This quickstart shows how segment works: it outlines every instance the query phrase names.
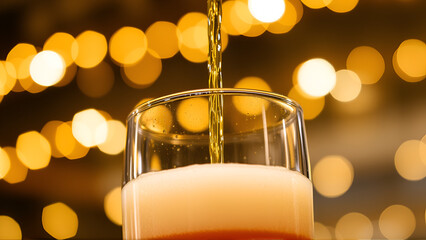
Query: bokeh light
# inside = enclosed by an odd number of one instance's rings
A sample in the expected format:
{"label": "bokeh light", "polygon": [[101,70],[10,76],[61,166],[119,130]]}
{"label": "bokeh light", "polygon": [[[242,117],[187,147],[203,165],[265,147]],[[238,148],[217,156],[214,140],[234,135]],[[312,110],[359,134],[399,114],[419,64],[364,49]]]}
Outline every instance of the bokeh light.
{"label": "bokeh light", "polygon": [[106,95],[112,88],[114,84],[114,74],[113,70],[109,64],[104,61],[94,67],[89,69],[81,68],[78,70],[76,78],[77,85],[82,92],[86,95],[93,98],[99,98]]}
{"label": "bokeh light", "polygon": [[325,99],[324,97],[314,98],[308,96],[302,92],[301,91],[301,90],[296,86],[292,88],[288,94],[288,97],[294,100],[302,106],[304,118],[306,120],[311,120],[315,118],[321,113],[324,108],[325,103]]}
{"label": "bokeh light", "polygon": [[[29,70],[29,66],[32,58],[37,54],[37,50],[36,49],[32,44],[24,43],[20,43],[11,49],[7,56],[6,61],[12,63],[16,71],[16,75],[11,77],[14,77],[18,79],[24,79],[30,76]],[[11,74],[11,72],[8,73]]]}
{"label": "bokeh light", "polygon": [[322,195],[326,197],[333,198],[338,197],[344,194],[349,189],[352,184],[354,176],[354,171],[351,162],[342,156],[336,155],[331,155],[323,158],[314,166],[313,173],[313,183],[316,190]]}
{"label": "bokeh light", "polygon": [[32,60],[30,66],[30,74],[33,80],[38,84],[42,86],[51,86],[55,84],[61,80],[65,73],[66,67],[65,63],[62,57],[57,53],[49,50],[45,50],[37,54]]}
{"label": "bokeh light", "polygon": [[73,55],[77,56],[78,47],[73,47],[76,41],[74,37],[71,35],[67,33],[63,32],[59,32],[55,33],[46,40],[43,47],[43,50],[50,50],[56,52],[61,55],[65,62],[66,66],[70,66],[74,61],[72,57]]}
{"label": "bokeh light", "polygon": [[385,70],[385,64],[384,60],[382,56],[375,48],[368,46],[361,46],[352,50],[347,58],[346,62],[346,66],[348,70],[352,70],[358,75],[360,79],[363,84],[373,84],[380,80]]}
{"label": "bokeh light", "polygon": [[[105,36],[100,33],[93,31],[89,30],[83,32],[76,37],[76,41],[73,45],[72,56],[76,64],[81,67],[86,68],[90,68],[94,67],[100,63],[104,58],[107,52],[107,42]],[[73,50],[78,47],[78,51]]]}
{"label": "bokeh light", "polygon": [[332,234],[328,228],[324,225],[323,224],[318,222],[314,222],[314,239],[317,240],[327,240],[332,239]]}
{"label": "bokeh light", "polygon": [[[17,155],[16,150],[14,147],[4,147],[3,149],[7,154],[9,158],[10,162],[10,168],[8,172],[4,177],[4,180],[8,182],[9,184],[13,184],[21,182],[25,180],[28,172],[28,168],[21,163]],[[1,155],[0,158],[1,160]]]}
{"label": "bokeh light", "polygon": [[251,14],[258,20],[262,22],[270,23],[276,21],[281,18],[284,13],[285,9],[285,4],[284,0],[248,0],[248,7],[249,9]]}
{"label": "bokeh light", "polygon": [[57,148],[62,155],[68,159],[72,160],[81,158],[87,155],[89,148],[79,143],[74,137],[72,131],[72,122],[66,122],[61,124],[56,128],[55,135],[55,144]]}
{"label": "bokeh light", "polygon": [[420,158],[423,162],[426,167],[426,133],[420,141],[419,151],[420,157]]}
{"label": "bokeh light", "polygon": [[126,65],[122,70],[122,74],[126,84],[134,88],[145,88],[153,84],[157,80],[161,73],[162,69],[162,64],[161,60],[155,52],[148,51],[141,60],[133,65]]}
{"label": "bokeh light", "polygon": [[5,150],[1,148],[0,149],[0,179],[1,179],[6,176],[9,171],[11,164],[9,156]]}
{"label": "bokeh light", "polygon": [[104,207],[105,213],[109,220],[113,222],[114,224],[122,226],[122,218],[121,197],[121,187],[117,187],[113,189],[105,196],[104,201]]}
{"label": "bokeh light", "polygon": [[365,239],[365,240],[373,238],[373,225],[370,219],[366,216],[360,213],[356,212],[351,212],[341,217],[338,221],[336,225],[335,232],[336,239],[342,240],[355,239]]}
{"label": "bokeh light", "polygon": [[[25,90],[31,93],[37,93],[41,92],[47,88],[46,86],[42,86],[38,84],[29,76],[29,77],[22,79],[18,79],[18,81],[23,90]],[[18,84],[14,85],[17,86]]]}
{"label": "bokeh light", "polygon": [[4,215],[0,215],[0,239],[5,240],[9,240],[13,239],[15,240],[22,239],[22,234],[20,226],[14,219],[8,216]]}
{"label": "bokeh light", "polygon": [[156,52],[161,59],[165,59],[173,57],[179,50],[178,45],[177,30],[177,26],[173,23],[165,21],[158,21],[150,25],[146,32],[146,36],[148,40],[148,48]]}
{"label": "bokeh light", "polygon": [[106,141],[108,128],[107,122],[104,116],[95,109],[87,109],[82,111],[75,114],[72,121],[72,131],[74,138],[83,145],[87,147],[92,147],[102,143]]}
{"label": "bokeh light", "polygon": [[[170,130],[172,126],[173,121],[173,117],[171,111],[165,106],[159,105],[161,106],[156,106],[149,109],[143,112],[140,119],[141,125],[154,132],[161,133],[168,133]],[[144,101],[143,99],[141,102]]]}
{"label": "bokeh light", "polygon": [[[257,115],[263,113],[261,112],[265,110],[269,107],[269,102],[265,100],[260,99],[256,97],[240,96],[233,96],[232,99],[233,104],[240,113],[250,115]],[[270,86],[262,79],[258,77],[250,76],[251,77],[246,77],[240,80],[235,84],[234,88],[253,89],[267,91],[271,91]]]}
{"label": "bokeh light", "polygon": [[404,80],[408,82],[417,82],[423,80],[426,76],[426,45],[423,41],[416,39],[408,39],[401,43],[395,53],[396,57],[395,56],[394,66],[396,73]]}
{"label": "bokeh light", "polygon": [[126,128],[124,124],[120,121],[116,120],[108,120],[107,123],[108,129],[108,133],[105,142],[98,145],[99,149],[103,152],[112,155],[116,155],[122,152],[124,149],[126,141]]}
{"label": "bokeh light", "polygon": [[13,73],[11,74],[16,76],[16,72],[13,64],[9,62],[1,61],[0,62],[0,95],[7,95],[13,88],[16,82],[16,77],[13,77],[8,73],[11,72]]}
{"label": "bokeh light", "polygon": [[325,7],[333,1],[334,0],[301,0],[302,3],[306,6],[313,9],[319,9]]}
{"label": "bokeh light", "polygon": [[326,7],[333,11],[339,13],[345,13],[350,11],[354,9],[357,5],[359,1],[360,0],[331,0],[331,2]]}
{"label": "bokeh light", "polygon": [[56,143],[56,134],[57,128],[64,122],[56,120],[53,120],[48,122],[42,127],[41,134],[49,141],[51,148],[51,153],[52,157],[59,158],[64,157],[64,156],[58,149]]}
{"label": "bokeh light", "polygon": [[209,119],[208,108],[209,104],[207,99],[203,98],[194,98],[192,99],[183,100],[179,105],[177,109],[176,114],[177,120],[182,127],[187,130],[191,132],[197,133],[198,132],[202,132],[208,129],[209,123]]}
{"label": "bokeh light", "polygon": [[27,167],[32,170],[40,169],[45,167],[49,164],[51,156],[51,149],[50,145],[48,141],[44,136],[39,133],[35,131],[31,131],[20,134],[18,137],[16,145],[16,149],[17,155],[21,162]]}
{"label": "bokeh light", "polygon": [[51,204],[43,208],[42,215],[42,224],[45,231],[53,237],[57,239],[65,239],[73,237],[76,235],[78,228],[78,219],[77,215],[70,207],[63,203],[59,202],[57,203]]}
{"label": "bokeh light", "polygon": [[381,233],[388,239],[406,239],[410,237],[415,230],[416,222],[415,216],[411,210],[407,207],[402,205],[393,205],[386,208],[381,214],[379,220],[379,225]]}
{"label": "bokeh light", "polygon": [[285,3],[285,9],[284,13],[281,18],[274,22],[270,24],[269,25],[267,29],[270,32],[276,34],[280,34],[289,32],[296,24],[297,22],[297,18],[298,14],[296,9],[295,7],[290,1],[286,0]]}
{"label": "bokeh light", "polygon": [[251,22],[250,18],[252,18],[251,14],[246,3],[242,1],[237,1],[231,0],[223,3],[222,10],[222,29],[226,32],[231,35],[240,35],[248,31],[251,26]]}
{"label": "bokeh light", "polygon": [[423,162],[421,158],[419,150],[422,143],[418,140],[409,140],[402,143],[397,150],[395,154],[394,161],[396,170],[401,176],[407,180],[413,181],[417,181],[423,179],[426,175],[426,166]]}
{"label": "bokeh light", "polygon": [[337,100],[343,102],[348,102],[354,100],[359,94],[360,93],[362,84],[360,79],[356,73],[350,70],[343,69],[336,72],[336,83],[335,87],[331,90],[330,94]]}
{"label": "bokeh light", "polygon": [[307,94],[314,97],[319,97],[324,96],[330,92],[334,88],[336,81],[336,75],[334,67],[330,63],[324,59],[319,58],[315,58],[307,61],[303,63],[298,70],[297,75],[297,80],[301,90]]}
{"label": "bokeh light", "polygon": [[135,63],[143,57],[147,50],[148,43],[147,38],[144,32],[138,28],[126,26],[121,28],[113,34],[110,40],[109,47],[110,55],[113,60],[120,64],[126,65]]}
{"label": "bokeh light", "polygon": [[77,66],[76,64],[72,64],[68,66],[65,71],[65,74],[59,82],[54,85],[54,87],[62,87],[67,85],[73,81],[76,75],[77,70]]}
{"label": "bokeh light", "polygon": [[178,46],[181,53],[183,57],[192,62],[199,63],[207,61],[208,51],[208,37],[206,33],[208,32],[207,27],[207,16],[204,14],[195,12],[191,12],[184,15],[178,22],[177,26]]}

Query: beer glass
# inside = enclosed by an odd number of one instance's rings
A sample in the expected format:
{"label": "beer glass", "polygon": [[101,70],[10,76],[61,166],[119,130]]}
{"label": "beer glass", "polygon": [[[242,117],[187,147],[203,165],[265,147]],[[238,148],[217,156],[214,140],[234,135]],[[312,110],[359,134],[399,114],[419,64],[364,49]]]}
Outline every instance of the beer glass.
{"label": "beer glass", "polygon": [[[154,99],[137,106],[127,119],[127,142],[125,156],[122,196],[123,222],[123,239],[313,239],[313,197],[308,154],[302,109],[295,101],[278,94],[255,90],[222,88],[224,89],[204,89],[182,92]],[[223,100],[223,160],[219,163],[212,163],[209,154],[209,98],[214,96],[219,97]]]}

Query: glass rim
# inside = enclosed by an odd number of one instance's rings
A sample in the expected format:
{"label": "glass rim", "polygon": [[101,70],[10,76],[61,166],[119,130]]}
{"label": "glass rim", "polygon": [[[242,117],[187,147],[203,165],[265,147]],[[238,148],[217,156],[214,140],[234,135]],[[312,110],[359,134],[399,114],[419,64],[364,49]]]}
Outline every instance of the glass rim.
{"label": "glass rim", "polygon": [[208,88],[204,89],[197,89],[179,92],[163,96],[149,100],[143,103],[137,105],[128,116],[127,119],[128,120],[138,114],[139,114],[149,108],[157,106],[165,103],[171,101],[193,97],[209,96],[215,94],[230,95],[235,94],[251,96],[259,96],[265,98],[270,98],[281,101],[290,106],[301,112],[303,111],[300,105],[296,101],[278,93],[260,90],[239,88]]}

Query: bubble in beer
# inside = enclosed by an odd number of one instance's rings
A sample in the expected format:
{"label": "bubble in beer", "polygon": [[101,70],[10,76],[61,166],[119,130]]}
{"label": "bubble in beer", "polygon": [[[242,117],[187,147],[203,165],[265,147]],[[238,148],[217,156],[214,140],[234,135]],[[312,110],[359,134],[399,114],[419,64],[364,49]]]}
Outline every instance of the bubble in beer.
{"label": "bubble in beer", "polygon": [[191,99],[183,100],[179,105],[177,109],[177,120],[182,127],[187,130],[191,132],[197,133],[198,132],[202,132],[208,129],[209,124],[208,107],[208,100],[204,98],[195,98]]}
{"label": "bubble in beer", "polygon": [[342,240],[353,239],[371,239],[373,235],[373,225],[369,218],[362,214],[357,212],[352,212],[345,215],[339,219],[336,225],[335,231],[336,239]]}
{"label": "bubble in beer", "polygon": [[105,213],[109,220],[110,220],[115,224],[120,226],[122,225],[122,221],[121,200],[121,187],[117,187],[113,189],[105,196],[104,203],[104,207]]}
{"label": "bubble in beer", "polygon": [[334,198],[343,195],[350,187],[353,181],[354,175],[354,171],[352,165],[349,160],[348,160],[342,156],[336,155],[331,155],[323,158],[314,166],[313,173],[313,181],[315,189],[322,195],[326,197]]}
{"label": "bubble in beer", "polygon": [[13,239],[22,239],[22,234],[20,226],[14,219],[8,216],[4,215],[0,215],[0,239],[8,240]]}
{"label": "bubble in beer", "polygon": [[[252,115],[257,115],[261,113],[268,108],[269,104],[266,100],[263,100],[255,97],[239,96],[233,96],[232,101],[237,110],[243,114]],[[234,88],[253,89],[267,91],[271,91],[270,86],[262,79],[258,77],[250,76],[251,77],[246,77],[240,80],[235,84]]]}
{"label": "bubble in beer", "polygon": [[73,237],[76,235],[78,227],[78,219],[77,215],[70,207],[63,203],[59,202],[47,206],[43,208],[42,215],[42,224],[45,231],[53,237],[57,239],[64,239]]}
{"label": "bubble in beer", "polygon": [[388,239],[406,239],[410,237],[415,230],[416,222],[415,216],[411,210],[407,207],[399,204],[390,206],[383,211],[380,216],[379,221],[379,225],[381,233]]}

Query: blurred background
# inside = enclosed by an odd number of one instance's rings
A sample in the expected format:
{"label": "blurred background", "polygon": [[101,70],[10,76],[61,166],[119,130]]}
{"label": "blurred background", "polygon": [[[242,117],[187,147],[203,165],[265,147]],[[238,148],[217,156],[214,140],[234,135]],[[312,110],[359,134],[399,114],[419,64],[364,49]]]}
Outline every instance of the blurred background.
{"label": "blurred background", "polygon": [[[1,0],[0,8],[0,238],[56,238],[121,239],[120,193],[126,118],[135,105],[146,99],[186,90],[208,87],[206,1],[104,0]],[[223,0],[223,73],[224,87],[256,88],[280,93],[298,101],[304,110],[314,185],[314,206],[316,239],[426,239],[426,101],[426,0],[307,0],[263,1]]]}

